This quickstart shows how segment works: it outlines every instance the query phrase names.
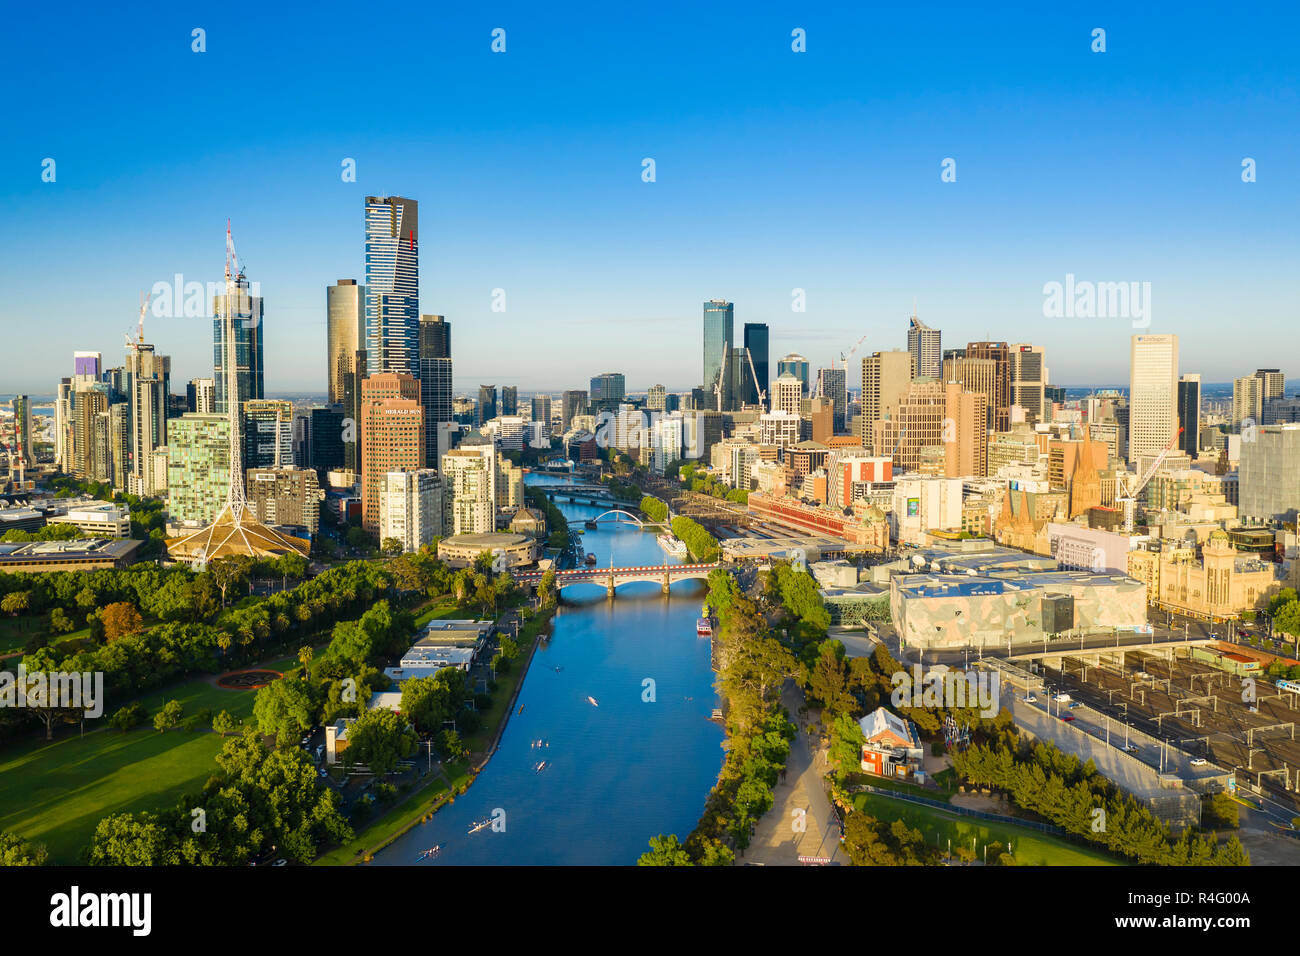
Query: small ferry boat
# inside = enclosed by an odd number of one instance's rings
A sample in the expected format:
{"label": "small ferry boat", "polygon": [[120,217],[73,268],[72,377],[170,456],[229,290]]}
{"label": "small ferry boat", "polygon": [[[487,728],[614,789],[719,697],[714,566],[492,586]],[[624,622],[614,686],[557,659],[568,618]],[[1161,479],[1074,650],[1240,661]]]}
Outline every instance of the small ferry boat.
{"label": "small ferry boat", "polygon": [[491,825],[491,819],[486,819],[472,824],[471,824],[468,830],[468,834],[472,835]]}
{"label": "small ferry boat", "polygon": [[675,557],[684,558],[689,554],[685,543],[671,534],[662,534],[657,536],[657,541],[662,550]]}
{"label": "small ferry boat", "polygon": [[712,637],[713,633],[713,621],[708,617],[700,617],[697,621],[697,637]]}
{"label": "small ferry boat", "polygon": [[586,565],[593,566],[597,563],[597,559],[595,555],[591,553],[587,553],[584,560]]}

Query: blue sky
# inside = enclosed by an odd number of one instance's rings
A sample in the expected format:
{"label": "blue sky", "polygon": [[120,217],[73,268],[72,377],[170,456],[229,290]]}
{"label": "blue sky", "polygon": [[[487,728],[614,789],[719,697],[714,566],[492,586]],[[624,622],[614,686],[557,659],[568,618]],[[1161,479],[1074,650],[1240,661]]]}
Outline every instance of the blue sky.
{"label": "blue sky", "polygon": [[[699,384],[702,300],[720,296],[736,302],[736,320],[770,323],[773,358],[793,349],[821,366],[866,334],[865,350],[903,347],[912,302],[950,347],[986,337],[1044,344],[1056,385],[1127,382],[1129,320],[1044,318],[1043,284],[1066,279],[1151,282],[1153,331],[1180,334],[1183,368],[1217,382],[1267,364],[1298,376],[1300,108],[1295,5],[1253,5],[1247,11],[1186,4],[1147,13],[1118,4],[1007,7],[993,12],[925,5],[906,11],[772,5],[492,5],[455,10],[380,3],[291,5],[277,12],[242,2],[133,10],[84,5],[16,8],[1,42],[8,83],[6,145],[0,156],[0,249],[5,265],[0,390],[49,394],[78,349],[97,349],[120,365],[124,333],[134,329],[139,294],[159,281],[220,279],[227,216],[249,273],[265,296],[268,392],[324,390],[324,288],[340,277],[363,279],[363,196],[388,192],[421,201],[421,311],[446,314],[452,325],[457,389],[489,381],[528,389],[582,387],[598,371],[624,371],[630,389]],[[212,372],[210,321],[147,319],[146,339],[173,358],[173,383]],[[191,52],[192,28],[206,29],[207,53]],[[343,158],[357,160],[357,183],[340,181]],[[1257,182],[1241,182],[1242,157],[1257,161]],[[944,158],[956,159],[957,182],[939,181]],[[490,52],[494,27],[506,29],[506,53]],[[807,53],[791,52],[793,28],[806,30]],[[1093,28],[1106,29],[1106,53],[1091,52]],[[43,158],[56,159],[56,182],[41,182]],[[656,182],[642,182],[642,158],[656,160]],[[506,313],[491,311],[493,289],[506,290]],[[806,290],[806,312],[791,311],[793,288]]]}

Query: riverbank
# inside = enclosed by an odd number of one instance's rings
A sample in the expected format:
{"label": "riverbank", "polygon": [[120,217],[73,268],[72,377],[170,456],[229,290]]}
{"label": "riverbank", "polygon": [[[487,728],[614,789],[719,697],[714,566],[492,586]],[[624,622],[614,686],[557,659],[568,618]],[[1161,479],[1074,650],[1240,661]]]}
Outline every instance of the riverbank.
{"label": "riverbank", "polygon": [[[419,825],[432,819],[433,815],[467,791],[496,751],[539,645],[550,632],[556,605],[527,621],[521,632],[521,638],[531,636],[527,655],[519,664],[497,678],[498,693],[498,698],[486,713],[485,727],[492,728],[491,739],[478,758],[474,759],[475,748],[471,746],[468,759],[445,764],[420,787],[367,827],[351,841],[319,857],[313,865],[362,865],[370,862],[373,857]],[[516,612],[512,611],[497,626],[510,624]],[[480,735],[468,735],[467,743],[474,741]],[[506,701],[498,711],[500,700]]]}

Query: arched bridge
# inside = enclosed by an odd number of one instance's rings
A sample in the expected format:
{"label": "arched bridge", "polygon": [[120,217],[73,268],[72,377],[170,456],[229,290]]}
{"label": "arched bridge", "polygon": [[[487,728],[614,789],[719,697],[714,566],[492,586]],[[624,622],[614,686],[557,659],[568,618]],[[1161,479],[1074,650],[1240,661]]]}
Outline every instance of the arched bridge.
{"label": "arched bridge", "polygon": [[625,523],[620,519],[627,519],[627,522],[634,524],[638,527],[642,527],[644,523],[634,515],[626,511],[619,509],[607,511],[593,519],[586,519],[597,523],[607,519],[611,522],[616,523]]}
{"label": "arched bridge", "polygon": [[[664,565],[603,568],[594,567],[555,571],[557,591],[575,584],[595,584],[605,586],[608,595],[612,597],[618,585],[635,582],[648,582],[659,583],[664,593],[668,594],[671,584],[675,581],[691,579],[706,580],[710,572],[722,566],[720,562],[705,564]],[[513,576],[520,585],[535,589],[540,583],[544,572],[516,572]]]}

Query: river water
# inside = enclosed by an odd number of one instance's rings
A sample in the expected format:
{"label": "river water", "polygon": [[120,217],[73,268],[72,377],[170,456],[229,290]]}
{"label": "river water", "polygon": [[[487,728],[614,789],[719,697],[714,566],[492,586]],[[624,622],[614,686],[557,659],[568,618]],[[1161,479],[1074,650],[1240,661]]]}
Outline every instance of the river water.
{"label": "river water", "polygon": [[[615,601],[607,600],[603,586],[577,585],[564,589],[551,640],[536,653],[496,753],[466,793],[376,855],[373,862],[382,865],[632,865],[657,833],[676,833],[683,841],[697,821],[723,762],[723,729],[708,719],[716,702],[708,639],[696,638],[695,623],[706,588],[701,581],[676,582],[666,600],[657,584],[633,583],[619,586]],[[629,525],[604,523],[583,535],[584,548],[603,565],[625,566],[679,562],[659,548],[654,535]],[[560,507],[574,529],[606,509],[560,502]],[[496,810],[504,811],[504,833],[488,827],[469,835],[470,824],[492,817]],[[439,855],[417,864],[419,853],[440,843]],[[529,484],[563,481],[555,476],[528,475]],[[644,701],[646,679],[654,680],[654,702]]]}

